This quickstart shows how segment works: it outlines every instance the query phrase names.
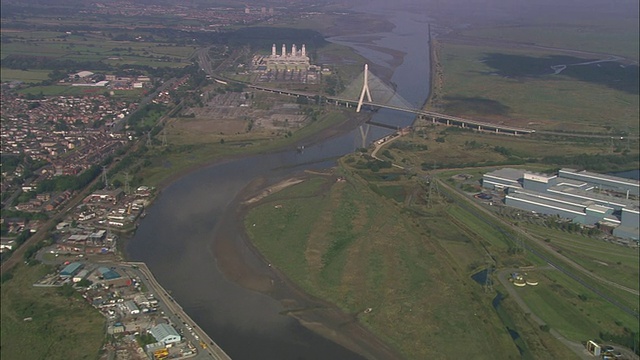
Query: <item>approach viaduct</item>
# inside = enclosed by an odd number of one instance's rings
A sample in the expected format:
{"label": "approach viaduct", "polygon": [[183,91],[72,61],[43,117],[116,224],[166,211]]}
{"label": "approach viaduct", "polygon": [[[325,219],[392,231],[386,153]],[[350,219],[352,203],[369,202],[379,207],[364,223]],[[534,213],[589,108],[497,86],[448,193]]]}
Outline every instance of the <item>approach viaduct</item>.
{"label": "approach viaduct", "polygon": [[[397,106],[372,102],[363,102],[362,105],[371,109],[383,108],[415,114],[419,118],[425,120],[430,121],[434,124],[440,124],[450,126],[456,126],[481,131],[491,132],[499,134],[516,135],[525,135],[535,133],[533,129],[520,128],[484,122],[457,117],[425,110],[413,109]],[[335,96],[327,96],[306,92],[293,90],[279,89],[256,85],[245,85],[249,88],[256,90],[274,93],[282,95],[297,97],[303,97],[313,101],[319,99],[323,102],[349,108],[357,108],[358,104],[357,100],[348,99]]]}

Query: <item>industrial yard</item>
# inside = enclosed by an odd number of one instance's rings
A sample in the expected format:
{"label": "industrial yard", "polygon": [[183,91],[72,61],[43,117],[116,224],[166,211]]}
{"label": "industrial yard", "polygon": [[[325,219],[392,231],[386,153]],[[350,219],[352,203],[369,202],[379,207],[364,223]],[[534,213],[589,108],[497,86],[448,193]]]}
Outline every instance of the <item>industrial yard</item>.
{"label": "industrial yard", "polygon": [[215,358],[225,358],[225,354],[220,350],[215,345],[181,309],[166,290],[160,287],[143,263],[99,263],[88,261],[64,261],[55,267],[55,271],[46,275],[33,285],[37,288],[54,287],[72,289],[101,313],[106,319],[106,341],[101,359],[168,359],[191,358],[212,358],[207,352],[218,351],[222,356]]}

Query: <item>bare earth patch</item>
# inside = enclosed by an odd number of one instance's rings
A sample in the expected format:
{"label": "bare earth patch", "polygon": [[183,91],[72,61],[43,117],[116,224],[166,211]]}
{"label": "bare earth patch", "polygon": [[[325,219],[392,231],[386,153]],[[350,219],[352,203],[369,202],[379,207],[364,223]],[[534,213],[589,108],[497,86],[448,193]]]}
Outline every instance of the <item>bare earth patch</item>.
{"label": "bare earth patch", "polygon": [[183,119],[174,123],[174,128],[179,131],[183,131],[194,134],[208,135],[217,134],[235,134],[240,132],[244,132],[247,128],[248,121],[240,119]]}

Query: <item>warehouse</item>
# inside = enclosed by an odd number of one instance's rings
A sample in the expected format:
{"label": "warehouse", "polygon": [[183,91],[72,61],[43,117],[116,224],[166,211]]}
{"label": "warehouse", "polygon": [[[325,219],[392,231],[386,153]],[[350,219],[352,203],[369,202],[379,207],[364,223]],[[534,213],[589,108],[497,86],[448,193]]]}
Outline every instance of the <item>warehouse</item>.
{"label": "warehouse", "polygon": [[483,187],[494,190],[501,190],[506,189],[510,187],[520,188],[522,187],[521,182],[524,175],[524,171],[519,169],[507,168],[503,168],[483,175],[482,184]]}
{"label": "warehouse", "polygon": [[555,186],[550,188],[549,188],[547,192],[553,193],[568,199],[586,204],[587,202],[613,208],[615,210],[622,210],[623,208],[634,207],[637,203],[637,201],[629,200],[622,198],[614,197],[606,195],[565,186]]}
{"label": "warehouse", "polygon": [[140,311],[138,307],[134,302],[133,300],[129,300],[124,302],[124,306],[126,307],[126,311],[130,314],[132,315],[136,315],[140,313]]}
{"label": "warehouse", "polygon": [[515,207],[527,211],[551,215],[559,215],[560,217],[567,218],[579,223],[584,223],[586,215],[584,211],[584,206],[578,202],[574,202],[559,198],[557,195],[553,194],[540,193],[521,189],[510,188],[505,198],[505,205]]}
{"label": "warehouse", "polygon": [[75,283],[79,282],[86,278],[87,277],[89,273],[88,270],[84,269],[83,268],[78,274],[73,277],[72,281]]}
{"label": "warehouse", "polygon": [[579,171],[572,169],[565,168],[560,170],[558,176],[564,178],[587,182],[596,185],[598,188],[636,196],[640,195],[640,182],[636,180],[617,177],[609,175],[596,173],[585,171]]}
{"label": "warehouse", "polygon": [[[563,169],[556,175],[539,174],[511,168],[504,168],[483,175],[482,183],[483,187],[495,190],[506,190],[505,205],[531,212],[562,217],[579,224],[587,225],[604,224],[612,229],[615,236],[627,239],[638,240],[640,232],[639,224],[640,220],[639,204],[637,199],[629,199],[629,196],[638,192],[633,187],[638,185],[638,181],[620,178],[612,176],[568,169]],[[623,193],[624,197],[615,197],[605,193],[594,191],[598,189]]]}
{"label": "warehouse", "polygon": [[639,227],[640,221],[640,210],[637,206],[636,208],[626,208],[622,209],[621,214],[621,223],[618,227],[613,230],[613,235],[622,238],[640,241],[640,231]]}
{"label": "warehouse", "polygon": [[181,337],[174,328],[170,325],[162,323],[151,328],[149,331],[154,338],[159,342],[166,344],[164,345],[173,343],[180,342]]}
{"label": "warehouse", "polygon": [[550,175],[524,172],[522,179],[522,187],[528,190],[536,191],[540,192],[545,191],[551,186],[555,185],[557,179],[557,175]]}
{"label": "warehouse", "polygon": [[74,263],[68,264],[60,273],[60,277],[63,278],[70,278],[73,276],[80,270],[83,265],[81,263],[75,262]]}
{"label": "warehouse", "polygon": [[111,280],[116,279],[121,277],[121,275],[114,270],[112,270],[106,267],[101,267],[97,269],[100,277],[105,280]]}

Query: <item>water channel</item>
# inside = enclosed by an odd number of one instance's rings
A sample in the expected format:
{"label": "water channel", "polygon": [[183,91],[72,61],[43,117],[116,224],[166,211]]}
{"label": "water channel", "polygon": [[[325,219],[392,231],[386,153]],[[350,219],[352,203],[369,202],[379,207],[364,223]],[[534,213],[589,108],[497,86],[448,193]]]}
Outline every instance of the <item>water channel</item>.
{"label": "water channel", "polygon": [[[217,253],[216,242],[222,237],[231,237],[240,245],[243,241],[238,229],[241,223],[235,218],[235,200],[242,190],[259,177],[269,183],[306,169],[320,169],[334,166],[336,158],[354,151],[358,143],[359,132],[355,123],[352,130],[314,145],[305,146],[304,152],[298,152],[293,148],[286,151],[232,160],[206,167],[185,176],[165,188],[147,212],[148,216],[141,223],[136,234],[127,244],[129,259],[146,262],[159,281],[194,320],[234,359],[361,359],[361,356],[309,330],[292,317],[283,314],[285,308],[278,299],[239,285],[237,279],[229,279],[220,271],[221,254]],[[402,11],[384,11],[396,26],[390,33],[368,34],[367,38],[355,36],[330,40],[353,47],[362,55],[381,66],[389,66],[389,54],[369,45],[405,52],[402,63],[396,68],[391,79],[397,85],[399,94],[417,107],[425,101],[429,88],[429,58],[426,14]],[[266,273],[270,271],[264,261],[247,246],[239,246],[241,257],[245,267]],[[413,118],[405,114],[389,111],[380,111],[374,115],[374,120],[404,126],[411,124]],[[369,136],[369,141],[390,133],[388,129],[372,127]]]}

